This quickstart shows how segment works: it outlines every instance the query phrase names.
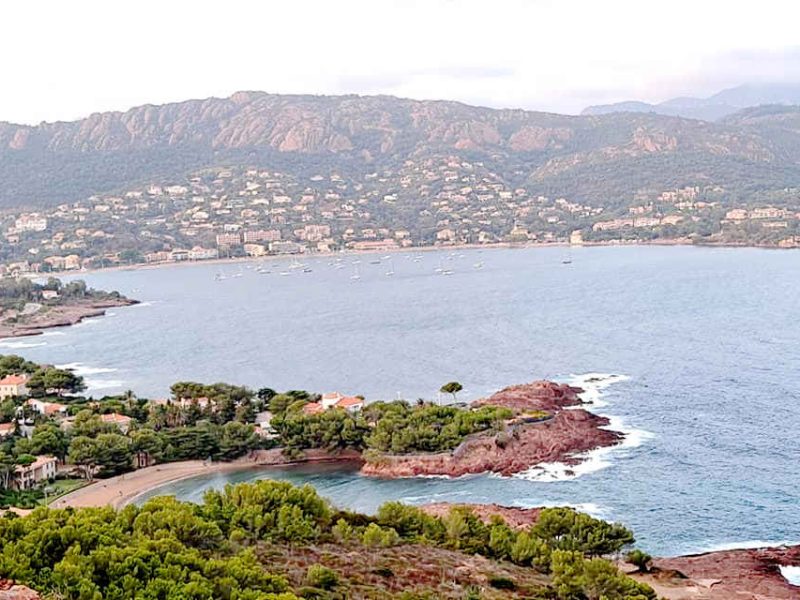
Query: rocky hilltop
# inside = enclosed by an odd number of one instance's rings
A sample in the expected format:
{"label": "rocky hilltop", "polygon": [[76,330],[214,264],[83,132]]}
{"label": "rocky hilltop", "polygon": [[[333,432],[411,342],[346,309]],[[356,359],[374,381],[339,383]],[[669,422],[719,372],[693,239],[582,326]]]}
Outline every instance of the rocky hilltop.
{"label": "rocky hilltop", "polygon": [[501,431],[484,432],[467,437],[453,452],[404,455],[370,454],[361,470],[364,475],[383,477],[404,477],[434,475],[457,477],[462,475],[489,472],[507,475],[523,472],[541,463],[561,462],[570,465],[578,464],[581,460],[577,455],[596,448],[614,445],[621,441],[623,435],[603,428],[609,424],[608,419],[574,407],[581,404],[578,388],[546,381],[512,386],[476,403],[480,405],[505,407],[514,411],[514,417],[507,422]]}
{"label": "rocky hilltop", "polygon": [[711,123],[653,114],[626,113],[577,117],[520,110],[497,110],[444,101],[419,101],[389,97],[273,95],[261,92],[239,92],[227,98],[213,98],[94,114],[82,120],[26,126],[0,122],[0,205],[51,204],[84,197],[146,180],[175,177],[212,164],[255,164],[302,172],[324,167],[365,174],[383,166],[396,168],[408,160],[447,154],[485,161],[504,174],[510,184],[527,184],[540,192],[608,202],[643,189],[666,189],[704,181],[728,187],[749,185],[783,188],[788,181],[800,181],[800,133],[790,122],[776,128],[735,122]]}
{"label": "rocky hilltop", "polygon": [[[667,558],[655,558],[646,574],[638,572],[630,565],[621,567],[634,577],[650,585],[664,600],[729,600],[737,598],[752,600],[797,600],[800,596],[800,588],[792,585],[781,575],[780,566],[800,566],[800,546],[730,550]],[[541,508],[526,508],[510,507],[493,504],[464,504],[435,503],[422,506],[423,510],[434,516],[445,516],[454,507],[469,507],[478,518],[488,524],[493,516],[499,516],[515,529],[524,530],[535,524],[541,512]]]}

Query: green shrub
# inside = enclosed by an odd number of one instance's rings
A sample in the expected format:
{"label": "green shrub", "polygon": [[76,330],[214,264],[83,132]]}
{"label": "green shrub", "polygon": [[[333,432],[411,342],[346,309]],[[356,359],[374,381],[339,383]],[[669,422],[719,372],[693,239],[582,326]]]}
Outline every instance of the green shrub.
{"label": "green shrub", "polygon": [[307,571],[306,577],[306,581],[309,586],[323,589],[324,590],[331,590],[339,584],[339,578],[337,572],[322,565],[316,564],[310,566]]}

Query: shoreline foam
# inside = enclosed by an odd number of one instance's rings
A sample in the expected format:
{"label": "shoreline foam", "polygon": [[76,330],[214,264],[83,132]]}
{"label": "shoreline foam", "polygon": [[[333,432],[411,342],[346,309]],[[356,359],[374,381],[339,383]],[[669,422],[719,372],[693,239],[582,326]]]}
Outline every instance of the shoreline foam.
{"label": "shoreline foam", "polygon": [[513,476],[525,480],[543,483],[548,483],[573,480],[579,477],[600,471],[613,466],[612,455],[639,447],[656,436],[652,432],[627,426],[623,417],[605,414],[592,409],[608,407],[610,403],[604,397],[604,391],[612,385],[630,380],[627,375],[599,373],[592,372],[581,375],[574,375],[568,380],[568,384],[585,390],[579,396],[586,404],[566,408],[566,410],[582,408],[609,420],[609,424],[600,428],[622,434],[623,438],[619,444],[596,448],[585,452],[573,454],[572,458],[579,462],[572,464],[560,462],[541,463]]}

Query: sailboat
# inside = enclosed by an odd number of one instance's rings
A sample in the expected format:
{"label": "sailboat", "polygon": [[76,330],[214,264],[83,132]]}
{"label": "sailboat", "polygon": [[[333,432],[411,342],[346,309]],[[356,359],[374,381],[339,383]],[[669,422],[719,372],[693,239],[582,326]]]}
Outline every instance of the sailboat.
{"label": "sailboat", "polygon": [[562,264],[563,264],[567,265],[572,264],[572,248],[570,244],[566,255],[562,260]]}
{"label": "sailboat", "polygon": [[393,262],[389,256],[389,268],[384,275],[388,276],[392,276],[394,275],[394,271]]}
{"label": "sailboat", "polygon": [[349,278],[354,281],[360,280],[361,276],[360,277],[359,269],[357,264],[355,264],[354,267],[354,274]]}

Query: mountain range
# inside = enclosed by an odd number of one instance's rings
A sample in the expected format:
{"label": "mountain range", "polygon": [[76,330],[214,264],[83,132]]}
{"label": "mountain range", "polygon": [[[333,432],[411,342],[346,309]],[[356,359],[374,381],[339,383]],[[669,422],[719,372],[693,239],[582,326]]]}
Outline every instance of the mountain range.
{"label": "mountain range", "polygon": [[717,121],[742,109],[766,105],[800,105],[800,84],[747,84],[723,90],[707,98],[679,97],[655,104],[637,101],[627,101],[610,104],[589,106],[581,113],[585,115],[598,115],[619,112],[631,112],[650,113],[711,121]]}
{"label": "mountain range", "polygon": [[146,105],[123,112],[97,113],[79,121],[44,123],[34,127],[0,122],[0,207],[48,206],[140,183],[179,177],[199,168],[229,164],[273,167],[296,173],[334,171],[357,175],[398,168],[407,162],[434,156],[453,156],[482,161],[512,185],[528,187],[532,192],[614,205],[628,201],[637,191],[670,189],[686,185],[712,184],[722,186],[739,200],[749,194],[800,186],[800,108],[784,106],[747,108],[713,123],[651,113],[631,112],[574,116],[519,110],[496,110],[447,101],[420,101],[384,96],[303,96],[240,91],[227,98],[211,98],[156,106]]}

